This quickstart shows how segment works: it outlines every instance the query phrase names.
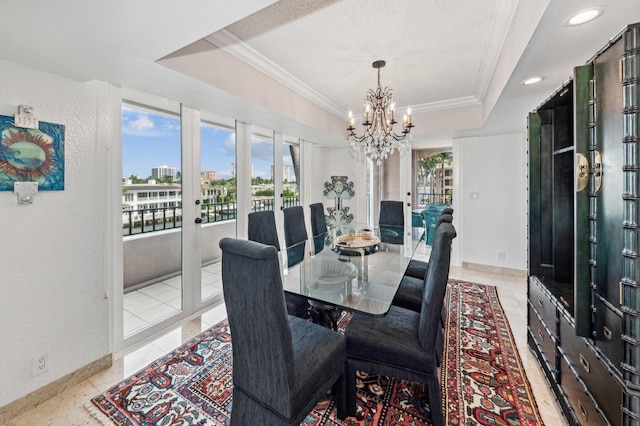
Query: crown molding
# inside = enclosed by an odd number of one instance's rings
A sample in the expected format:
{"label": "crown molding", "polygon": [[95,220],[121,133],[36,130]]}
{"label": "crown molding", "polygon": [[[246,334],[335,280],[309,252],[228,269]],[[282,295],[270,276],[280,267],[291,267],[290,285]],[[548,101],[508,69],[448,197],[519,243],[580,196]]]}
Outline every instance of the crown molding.
{"label": "crown molding", "polygon": [[[215,45],[281,84],[311,101],[339,118],[347,117],[348,111],[343,109],[310,87],[254,49],[227,30],[223,29],[204,38]],[[469,96],[454,99],[411,105],[413,113],[418,113],[474,106],[481,104],[477,96]],[[355,119],[363,114],[354,114]]]}
{"label": "crown molding", "polygon": [[482,104],[477,97],[473,96],[467,96],[458,98],[432,102],[414,105],[411,105],[412,113],[417,113],[428,112],[438,110],[442,110],[475,106]]}
{"label": "crown molding", "polygon": [[518,1],[510,0],[498,0],[491,21],[490,33],[485,46],[474,90],[475,97],[483,102],[489,88],[493,74],[498,63],[499,58],[504,46],[510,25],[513,19],[517,6]]}
{"label": "crown molding", "polygon": [[204,38],[215,45],[281,84],[297,93],[331,113],[338,117],[343,119],[347,116],[347,112],[285,70],[238,38],[226,29],[223,29]]}

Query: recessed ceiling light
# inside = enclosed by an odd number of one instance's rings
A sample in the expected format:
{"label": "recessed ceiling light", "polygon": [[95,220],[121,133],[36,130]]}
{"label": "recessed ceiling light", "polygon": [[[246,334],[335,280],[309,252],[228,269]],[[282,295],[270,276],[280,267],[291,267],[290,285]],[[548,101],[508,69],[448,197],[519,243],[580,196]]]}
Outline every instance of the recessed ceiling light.
{"label": "recessed ceiling light", "polygon": [[532,77],[522,81],[522,83],[520,84],[526,85],[530,85],[538,83],[541,81],[542,81],[542,77]]}
{"label": "recessed ceiling light", "polygon": [[563,21],[563,25],[571,27],[572,26],[577,26],[591,21],[599,17],[604,13],[604,9],[600,7],[596,7],[581,11],[569,17]]}

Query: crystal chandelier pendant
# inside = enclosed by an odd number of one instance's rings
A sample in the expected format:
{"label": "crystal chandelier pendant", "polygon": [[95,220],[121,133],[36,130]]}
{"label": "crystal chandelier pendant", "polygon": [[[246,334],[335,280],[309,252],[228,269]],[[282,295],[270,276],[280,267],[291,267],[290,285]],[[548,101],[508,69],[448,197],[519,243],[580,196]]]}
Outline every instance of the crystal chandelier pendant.
{"label": "crystal chandelier pendant", "polygon": [[380,69],[386,65],[386,61],[378,60],[371,65],[378,70],[378,84],[376,90],[371,89],[366,93],[364,108],[363,120],[364,132],[363,136],[357,136],[355,132],[355,121],[350,110],[348,131],[350,145],[357,152],[364,151],[367,156],[379,166],[388,156],[393,154],[395,150],[402,151],[410,146],[411,140],[411,130],[413,126],[410,107],[403,119],[403,129],[400,135],[393,132],[393,126],[397,123],[395,119],[395,102],[390,88],[386,87],[382,88],[380,82]]}

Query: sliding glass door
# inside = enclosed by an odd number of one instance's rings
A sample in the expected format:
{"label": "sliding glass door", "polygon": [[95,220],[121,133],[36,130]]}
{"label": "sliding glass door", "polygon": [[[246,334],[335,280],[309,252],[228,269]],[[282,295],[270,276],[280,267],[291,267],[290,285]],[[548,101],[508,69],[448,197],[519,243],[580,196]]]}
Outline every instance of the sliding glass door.
{"label": "sliding glass door", "polygon": [[236,227],[237,223],[236,217],[238,213],[237,205],[236,148],[235,121],[225,117],[203,112],[200,131],[201,148],[200,153],[200,162],[201,224],[198,245],[201,249],[201,285],[200,302],[222,298],[221,268],[219,242],[223,237],[235,237],[237,233]]}
{"label": "sliding glass door", "polygon": [[116,352],[142,340],[165,328],[222,299],[219,240],[223,237],[236,237],[236,149],[234,120],[185,107],[176,102],[134,92],[122,105],[122,213],[122,289],[115,302],[114,338]]}
{"label": "sliding glass door", "polygon": [[276,213],[279,233],[283,238],[280,209],[300,204],[301,154],[298,139],[211,113],[190,108],[167,99],[125,90],[126,100],[122,103],[121,210],[117,213],[122,219],[122,287],[118,287],[114,305],[114,347],[117,352],[142,340],[222,299],[220,240],[225,237],[246,237],[246,218],[249,211],[272,210]]}
{"label": "sliding glass door", "polygon": [[127,338],[183,311],[182,252],[182,189],[181,178],[182,162],[180,104],[163,103],[162,108],[130,101],[122,104],[122,208],[123,294],[123,338]]}

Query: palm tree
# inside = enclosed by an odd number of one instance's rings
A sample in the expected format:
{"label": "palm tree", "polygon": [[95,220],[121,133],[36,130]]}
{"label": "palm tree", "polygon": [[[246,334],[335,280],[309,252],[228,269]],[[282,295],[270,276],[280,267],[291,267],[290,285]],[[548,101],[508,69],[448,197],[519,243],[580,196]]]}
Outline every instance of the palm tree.
{"label": "palm tree", "polygon": [[435,187],[436,171],[439,166],[443,172],[445,164],[449,164],[452,159],[452,153],[448,150],[447,152],[443,152],[419,159],[418,162],[418,179],[426,185],[428,184],[431,193],[433,193]]}
{"label": "palm tree", "polygon": [[295,145],[289,145],[289,148],[292,161],[294,168],[294,173],[296,181],[299,185],[300,179],[300,163],[299,150],[299,146]]}

